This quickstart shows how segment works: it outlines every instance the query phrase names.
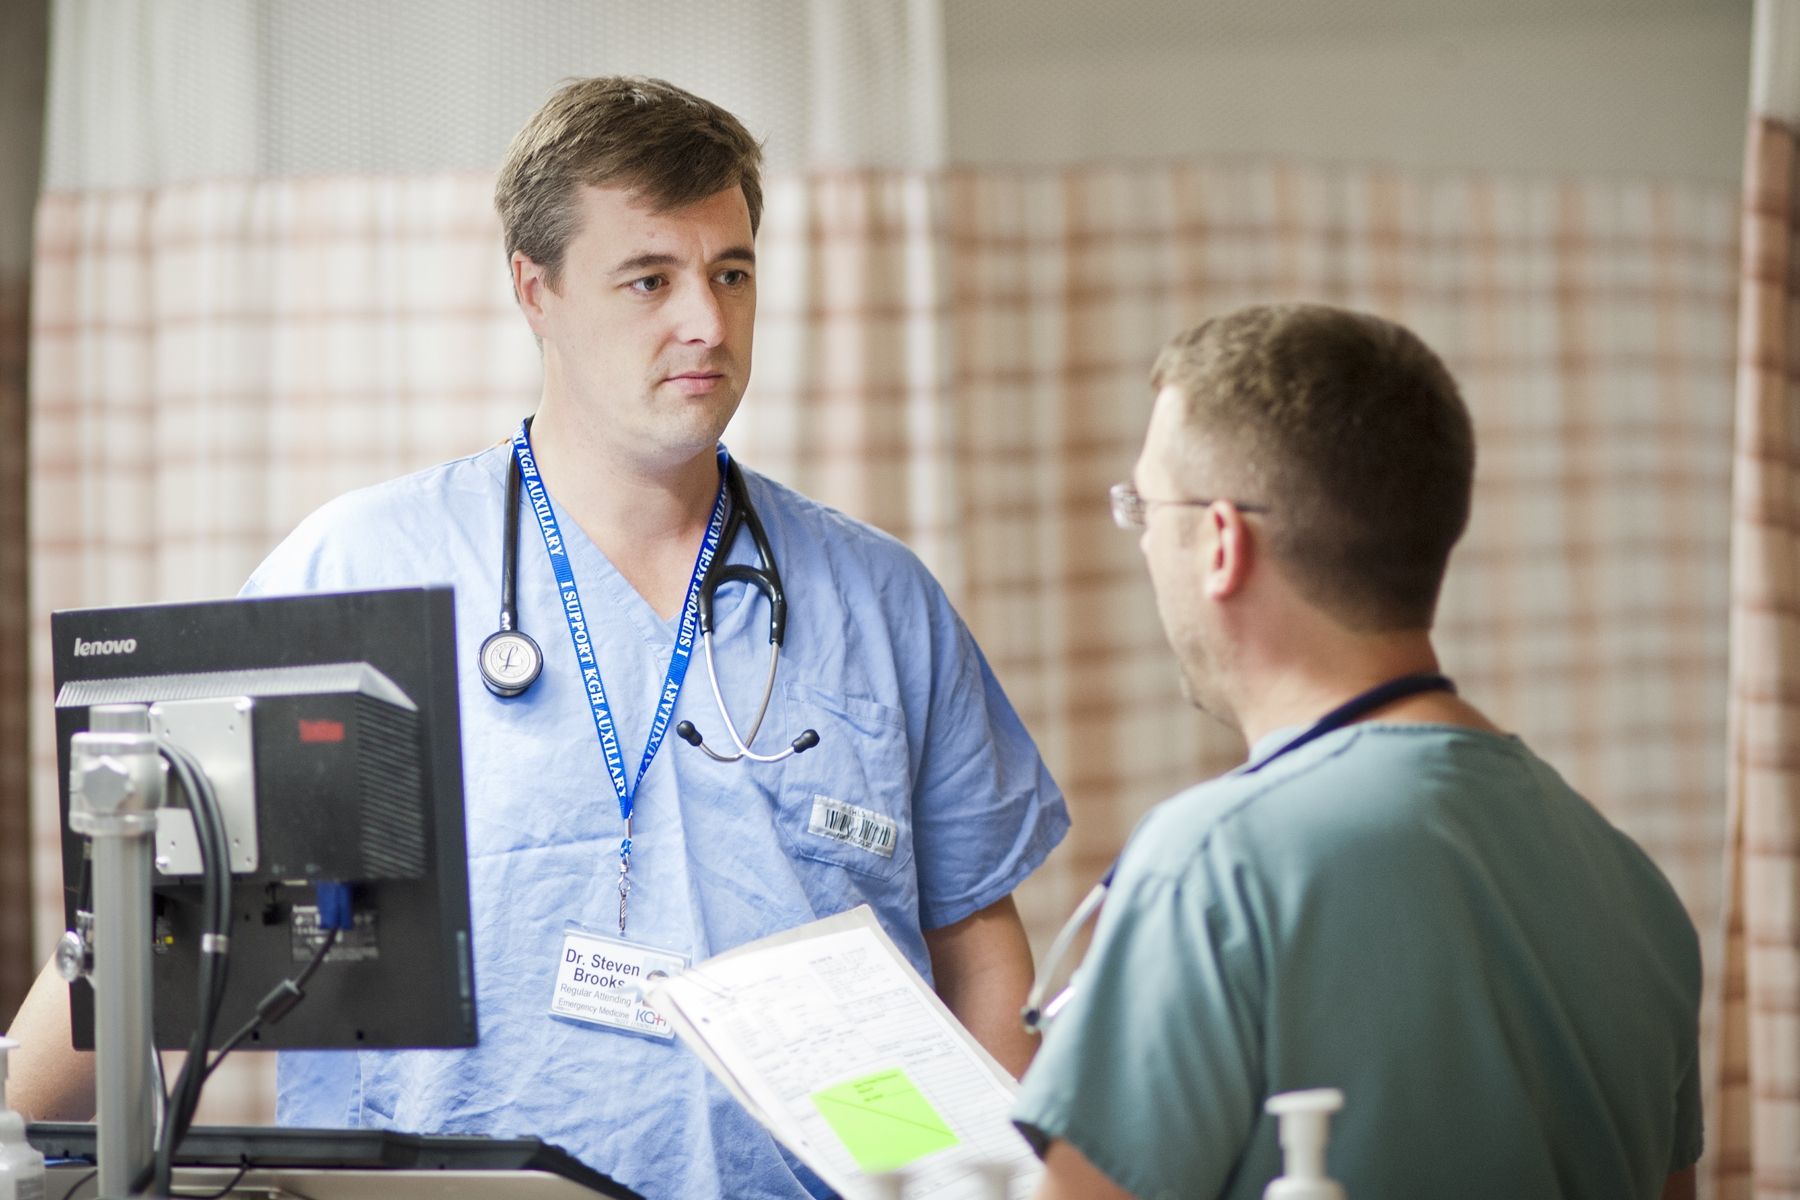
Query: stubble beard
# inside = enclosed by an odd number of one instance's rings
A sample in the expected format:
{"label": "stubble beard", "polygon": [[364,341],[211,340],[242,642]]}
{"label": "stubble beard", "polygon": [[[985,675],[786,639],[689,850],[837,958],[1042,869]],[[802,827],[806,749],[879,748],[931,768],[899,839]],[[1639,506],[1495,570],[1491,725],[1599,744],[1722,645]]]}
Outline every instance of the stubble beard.
{"label": "stubble beard", "polygon": [[1234,711],[1228,702],[1221,684],[1216,658],[1197,640],[1186,655],[1178,654],[1180,683],[1183,695],[1192,707],[1225,727],[1236,730],[1238,726]]}
{"label": "stubble beard", "polygon": [[743,389],[736,371],[730,364],[720,364],[710,369],[723,369],[725,377],[715,392],[698,396],[684,395],[678,389],[663,386],[661,377],[650,384],[641,409],[667,435],[675,435],[667,440],[696,448],[717,444],[741,404]]}
{"label": "stubble beard", "polygon": [[[714,442],[720,437],[741,404],[748,379],[731,354],[714,353],[699,363],[673,365],[659,370],[647,389],[647,411],[678,414],[697,435],[709,435]],[[668,379],[671,374],[693,371],[718,372],[721,377],[713,391],[698,395],[685,394]]]}

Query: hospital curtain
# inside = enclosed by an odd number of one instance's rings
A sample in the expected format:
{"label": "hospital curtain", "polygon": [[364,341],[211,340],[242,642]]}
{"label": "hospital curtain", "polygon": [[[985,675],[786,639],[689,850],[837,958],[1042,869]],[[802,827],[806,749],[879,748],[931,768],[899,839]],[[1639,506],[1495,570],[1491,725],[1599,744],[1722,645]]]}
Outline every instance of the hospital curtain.
{"label": "hospital curtain", "polygon": [[10,1012],[24,996],[31,979],[31,891],[28,885],[30,854],[27,753],[26,572],[26,363],[28,285],[22,272],[11,279],[0,279],[0,1012]]}
{"label": "hospital curtain", "polygon": [[[48,621],[52,609],[228,595],[304,515],[337,493],[477,450],[506,435],[539,395],[538,353],[511,299],[491,197],[494,169],[512,132],[563,77],[610,72],[661,75],[732,108],[768,145],[755,392],[727,439],[748,460],[904,532],[941,563],[954,560],[952,435],[940,422],[947,400],[932,177],[944,144],[937,0],[840,5],[784,0],[735,7],[706,0],[542,0],[498,6],[487,0],[54,0],[44,190],[37,207],[29,406],[31,634],[30,717],[34,923],[40,963],[63,922]],[[271,1115],[268,1056],[240,1055],[209,1083],[201,1120],[257,1120]]]}
{"label": "hospital curtain", "polygon": [[[1183,703],[1133,538],[1109,524],[1105,487],[1129,474],[1148,413],[1147,370],[1161,341],[1183,325],[1250,300],[1305,298],[1365,306],[1409,322],[1463,380],[1482,444],[1475,523],[1453,562],[1439,629],[1447,667],[1469,694],[1522,734],[1663,863],[1712,947],[1717,941],[1724,802],[1725,618],[1737,202],[1730,189],[1643,180],[1501,177],[1247,159],[1003,169],[945,164],[930,3],[792,4],[808,37],[753,22],[717,34],[732,49],[685,59],[776,67],[696,79],[633,4],[310,3],[58,2],[47,189],[39,205],[30,415],[33,838],[40,951],[61,922],[47,622],[51,608],[225,595],[306,512],[341,491],[469,451],[501,437],[537,395],[537,355],[508,295],[488,193],[501,142],[560,75],[622,69],[665,74],[738,110],[771,147],[754,382],[727,439],[743,460],[908,540],[944,581],[1070,797],[1076,829],[1020,899],[1039,947],[1152,803],[1235,762],[1242,746]],[[209,1120],[266,1116],[266,1086],[253,1072],[209,1086]],[[471,102],[429,90],[442,77],[531,85],[443,122],[429,109]],[[146,129],[140,94],[168,108]],[[489,28],[503,6],[529,28]]]}
{"label": "hospital curtain", "polygon": [[1366,307],[1405,321],[1446,357],[1474,413],[1479,449],[1473,525],[1452,559],[1436,631],[1444,665],[1465,693],[1534,747],[1652,854],[1682,894],[1712,962],[1719,944],[1724,788],[1725,633],[1736,202],[1730,189],[1635,181],[1528,179],[1234,161],[1041,171],[954,171],[945,183],[945,219],[966,581],[958,600],[1073,802],[1076,823],[1064,848],[1021,895],[1034,930],[1053,926],[1104,868],[1148,804],[1234,764],[1242,747],[1183,703],[1133,537],[1111,527],[1103,498],[1107,483],[1128,477],[1148,414],[1147,368],[1168,332],[1244,302],[1301,297]]}
{"label": "hospital curtain", "polygon": [[1758,0],[1744,194],[1732,529],[1727,941],[1721,981],[1723,1000],[1719,1103],[1713,1124],[1715,1194],[1720,1200],[1800,1198],[1800,755],[1800,449],[1800,4],[1793,0]]}
{"label": "hospital curtain", "polygon": [[30,852],[27,755],[26,576],[25,451],[26,401],[27,283],[23,273],[0,281],[0,1012],[7,1012],[22,999],[30,983],[31,937],[29,872]]}
{"label": "hospital curtain", "polygon": [[23,997],[35,973],[31,917],[28,734],[26,443],[31,227],[42,146],[47,9],[43,0],[22,0],[7,12],[7,36],[0,42],[0,156],[0,1014],[8,1014]]}

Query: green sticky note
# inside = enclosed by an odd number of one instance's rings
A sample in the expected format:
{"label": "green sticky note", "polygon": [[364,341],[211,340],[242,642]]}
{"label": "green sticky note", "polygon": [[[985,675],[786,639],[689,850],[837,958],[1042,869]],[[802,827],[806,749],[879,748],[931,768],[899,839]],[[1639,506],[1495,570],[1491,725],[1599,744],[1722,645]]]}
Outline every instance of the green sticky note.
{"label": "green sticky note", "polygon": [[959,1140],[902,1069],[893,1068],[812,1093],[812,1101],[864,1173],[876,1174],[897,1169],[936,1151],[957,1145]]}

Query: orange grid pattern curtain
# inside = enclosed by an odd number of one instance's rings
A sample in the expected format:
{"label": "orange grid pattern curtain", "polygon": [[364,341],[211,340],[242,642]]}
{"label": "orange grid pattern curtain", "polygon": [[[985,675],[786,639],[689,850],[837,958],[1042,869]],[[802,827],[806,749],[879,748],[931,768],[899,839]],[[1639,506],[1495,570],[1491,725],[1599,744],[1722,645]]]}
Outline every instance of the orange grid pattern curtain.
{"label": "orange grid pattern curtain", "polygon": [[[1474,409],[1481,449],[1475,523],[1453,562],[1439,629],[1445,661],[1466,692],[1527,738],[1664,864],[1712,947],[1717,945],[1723,810],[1730,409],[1737,247],[1736,197],[1726,189],[1594,180],[1518,180],[1232,161],[1058,170],[783,174],[769,182],[755,381],[728,438],[740,457],[914,543],[944,579],[1072,799],[1076,831],[1020,898],[1039,946],[1154,801],[1234,762],[1242,747],[1183,703],[1133,539],[1110,526],[1104,490],[1129,472],[1148,412],[1146,370],[1173,330],[1238,303],[1299,296],[1367,307],[1408,322],[1447,357]],[[334,493],[497,441],[537,396],[536,354],[506,290],[486,175],[205,182],[146,191],[50,192],[40,205],[31,410],[34,839],[40,948],[61,925],[47,620],[51,608],[226,594],[300,517]],[[267,1116],[262,1062],[208,1087],[208,1120]]]}
{"label": "orange grid pattern curtain", "polygon": [[1800,744],[1800,1],[1760,0],[1756,16],[1752,106],[1745,169],[1732,533],[1727,935],[1722,970],[1723,1015],[1713,1167],[1718,1200],[1800,1198],[1800,759],[1794,748]]}

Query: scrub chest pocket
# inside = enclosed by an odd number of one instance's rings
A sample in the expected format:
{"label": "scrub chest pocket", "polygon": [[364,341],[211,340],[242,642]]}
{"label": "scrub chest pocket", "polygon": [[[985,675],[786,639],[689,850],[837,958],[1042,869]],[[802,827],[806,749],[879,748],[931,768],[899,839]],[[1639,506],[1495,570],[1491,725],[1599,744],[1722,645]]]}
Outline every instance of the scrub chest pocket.
{"label": "scrub chest pocket", "polygon": [[789,682],[783,692],[793,728],[813,728],[820,736],[818,748],[785,761],[776,819],[781,838],[796,856],[886,881],[910,866],[913,856],[911,799],[912,783],[909,751],[901,711],[878,702],[834,694],[805,684]]}

